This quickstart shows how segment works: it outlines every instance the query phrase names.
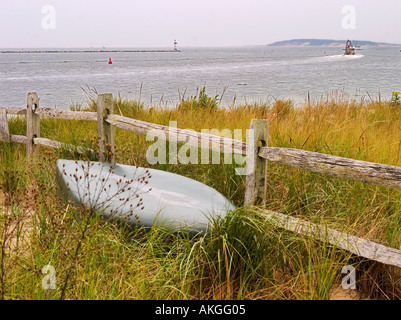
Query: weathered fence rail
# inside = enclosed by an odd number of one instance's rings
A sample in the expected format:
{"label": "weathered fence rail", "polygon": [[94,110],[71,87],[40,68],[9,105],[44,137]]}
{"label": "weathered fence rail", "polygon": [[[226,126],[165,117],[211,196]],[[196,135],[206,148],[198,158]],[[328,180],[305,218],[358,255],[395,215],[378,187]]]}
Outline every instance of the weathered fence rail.
{"label": "weathered fence rail", "polygon": [[284,165],[323,174],[367,183],[397,189],[401,189],[401,167],[392,166],[369,162],[356,160],[302,150],[286,148],[260,148],[259,156],[270,161]]}
{"label": "weathered fence rail", "polygon": [[382,263],[395,266],[401,268],[401,251],[397,249],[392,248],[367,240],[341,232],[294,217],[288,216],[281,213],[263,209],[256,209],[262,213],[277,227],[299,234],[299,235],[312,237],[330,244],[359,256]]}
{"label": "weathered fence rail", "polygon": [[[188,143],[189,145],[198,146],[200,141],[204,142],[209,142],[209,147],[213,150],[238,154],[246,155],[246,143],[236,140],[210,134],[200,133],[195,131],[176,128],[147,122],[122,116],[110,114],[104,118],[107,123],[121,129],[144,135],[153,130],[157,130],[165,133],[166,139],[172,141],[176,140],[178,136],[187,138],[187,141],[180,141],[183,143]],[[97,121],[98,120],[96,112],[82,112],[41,107],[35,112],[42,117],[52,118],[66,120]],[[0,110],[6,110],[8,114],[18,115],[23,116],[27,113],[26,109],[16,107],[8,108],[0,108]]]}
{"label": "weathered fence rail", "polygon": [[[64,110],[39,106],[39,99],[36,93],[29,93],[27,100],[27,108],[13,107],[0,107],[0,141],[26,144],[28,158],[33,157],[38,146],[73,149],[81,153],[86,151],[95,152],[91,150],[40,137],[40,119],[45,117],[66,120],[96,121],[98,125],[99,145],[99,160],[104,161],[115,162],[114,151],[115,146],[114,135],[114,127],[139,134],[146,135],[153,130],[163,133],[159,138],[164,138],[168,141],[177,142],[200,148],[206,148],[224,153],[239,154],[247,157],[246,166],[245,205],[250,206],[258,204],[265,204],[267,185],[267,166],[269,161],[288,166],[323,174],[397,189],[401,189],[401,168],[387,165],[356,160],[302,150],[286,148],[268,147],[268,120],[252,120],[248,136],[248,143],[215,135],[160,125],[113,114],[113,98],[111,94],[102,94],[98,96],[97,104],[98,112],[87,112]],[[322,226],[261,208],[255,208],[273,220],[276,226],[299,234],[327,241],[331,244],[365,258],[394,266],[401,267],[401,251]],[[27,136],[9,134],[7,115],[25,116],[27,120]],[[105,153],[107,145],[111,151],[109,154]]]}

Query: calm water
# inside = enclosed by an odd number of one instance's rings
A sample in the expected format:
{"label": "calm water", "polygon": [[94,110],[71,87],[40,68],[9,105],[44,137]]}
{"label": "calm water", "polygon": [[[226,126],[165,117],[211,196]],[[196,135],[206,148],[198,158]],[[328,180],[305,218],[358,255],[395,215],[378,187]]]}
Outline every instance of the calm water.
{"label": "calm water", "polygon": [[[401,91],[400,71],[401,67],[401,55],[400,48],[364,48],[355,56],[342,56],[342,48],[278,48],[259,46],[255,47],[223,48],[182,48],[180,53],[61,53],[39,54],[0,54],[0,106],[24,106],[27,92],[34,91],[39,93],[42,106],[56,106],[66,109],[71,103],[77,104],[85,103],[85,96],[82,88],[94,88],[101,93],[121,94],[125,98],[140,98],[147,104],[158,104],[171,105],[177,102],[182,94],[188,97],[196,94],[198,88],[205,86],[207,94],[211,96],[223,94],[222,105],[230,105],[236,99],[236,103],[265,101],[273,98],[291,98],[297,101],[304,101],[309,91],[312,98],[318,98],[322,95],[335,91],[345,92],[358,98],[367,97],[366,91],[372,96],[377,97],[380,91],[382,98],[390,99],[393,90]],[[107,64],[110,55],[113,61],[112,65]]]}

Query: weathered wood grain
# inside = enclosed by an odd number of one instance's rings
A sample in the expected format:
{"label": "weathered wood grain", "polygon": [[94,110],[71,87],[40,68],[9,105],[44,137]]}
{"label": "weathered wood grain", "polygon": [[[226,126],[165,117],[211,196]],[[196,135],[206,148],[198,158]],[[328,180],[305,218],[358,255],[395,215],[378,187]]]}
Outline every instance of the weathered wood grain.
{"label": "weathered wood grain", "polygon": [[0,109],[0,141],[9,142],[10,142],[10,137],[8,125],[7,112],[5,109]]}
{"label": "weathered wood grain", "polygon": [[106,119],[107,122],[121,129],[147,136],[146,135],[153,130],[162,132],[167,141],[170,141],[169,137],[172,136],[184,138],[186,139],[178,141],[180,143],[195,147],[208,146],[210,150],[216,150],[222,153],[228,153],[246,155],[246,143],[238,140],[226,138],[220,136],[183,129],[160,125],[139,120],[129,118],[117,115],[109,115]]}
{"label": "weathered wood grain", "polygon": [[41,115],[43,117],[60,119],[69,120],[93,121],[97,121],[97,117],[95,112],[94,112],[72,111],[52,108],[41,108],[37,110],[37,114]]}
{"label": "weathered wood grain", "polygon": [[40,138],[40,115],[37,114],[36,111],[39,107],[39,98],[37,93],[33,92],[28,94],[27,99],[26,119],[27,125],[27,131],[26,150],[27,158],[31,158],[36,151],[36,148],[33,142],[33,138]]}
{"label": "weathered wood grain", "polygon": [[304,220],[268,210],[262,209],[255,209],[258,211],[263,213],[275,226],[301,235],[311,237],[320,240],[364,258],[382,263],[384,264],[396,266],[401,268],[401,250],[394,249],[374,242],[331,229],[324,226],[312,223]]}
{"label": "weathered wood grain", "polygon": [[70,151],[75,152],[75,151],[79,153],[80,154],[90,153],[95,154],[95,151],[91,149],[82,147],[78,147],[70,144],[67,144],[52,140],[45,138],[34,138],[34,144],[52,148],[69,150]]}
{"label": "weathered wood grain", "polygon": [[[36,110],[36,114],[37,114],[44,118],[52,118],[68,120],[94,121],[97,121],[96,112],[78,111],[73,111],[65,109],[61,109],[46,107],[41,107]],[[8,114],[17,115],[22,115],[20,116],[26,115],[26,108],[14,107],[0,107],[0,109],[6,109]]]}
{"label": "weathered wood grain", "polygon": [[6,110],[8,114],[13,115],[26,115],[26,108],[16,107],[0,107],[0,111],[2,109]]}
{"label": "weathered wood grain", "polygon": [[[167,141],[171,141],[169,139],[170,134],[176,137],[185,138],[185,140],[179,140],[180,143],[198,147],[202,147],[206,146],[211,150],[227,153],[246,155],[246,143],[238,140],[226,138],[220,136],[197,132],[190,130],[175,128],[147,122],[116,115],[107,115],[105,118],[105,122],[121,129],[144,135],[146,136],[151,130],[158,130],[164,133]],[[42,107],[36,110],[36,114],[42,117],[46,117],[69,120],[97,121],[97,113],[93,112],[81,112],[59,109]],[[8,114],[12,114],[22,115],[26,114],[26,109],[16,107],[7,108]]]}
{"label": "weathered wood grain", "polygon": [[10,135],[10,142],[17,143],[26,144],[27,137],[26,136],[18,135]]}
{"label": "weathered wood grain", "polygon": [[250,129],[248,132],[248,147],[246,167],[245,197],[245,204],[248,205],[265,204],[266,198],[266,193],[267,163],[268,161],[263,158],[259,157],[258,153],[261,146],[267,146],[268,142],[269,124],[267,120],[259,119],[253,119],[251,122]]}
{"label": "weathered wood grain", "polygon": [[115,164],[115,145],[114,130],[113,126],[109,123],[105,121],[106,117],[111,115],[114,113],[113,98],[112,94],[99,94],[97,101],[97,121],[99,141],[99,159],[102,163],[106,161]]}
{"label": "weathered wood grain", "polygon": [[271,161],[284,165],[323,174],[372,184],[397,189],[401,189],[401,167],[392,166],[340,157],[302,150],[285,148],[262,148],[259,152],[259,156]]}

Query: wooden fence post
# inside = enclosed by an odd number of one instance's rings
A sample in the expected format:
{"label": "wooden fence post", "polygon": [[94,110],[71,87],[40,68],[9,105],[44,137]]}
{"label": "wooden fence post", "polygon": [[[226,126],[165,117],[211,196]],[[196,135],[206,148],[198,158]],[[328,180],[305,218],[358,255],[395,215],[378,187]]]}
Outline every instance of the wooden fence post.
{"label": "wooden fence post", "polygon": [[5,109],[0,109],[0,141],[9,142],[10,142],[10,136],[8,127],[7,110]]}
{"label": "wooden fence post", "polygon": [[258,119],[253,119],[251,122],[250,129],[248,132],[247,157],[246,164],[246,171],[245,196],[245,205],[252,206],[250,205],[265,204],[266,202],[266,196],[267,186],[266,182],[267,174],[267,160],[264,159],[258,156],[259,150],[262,147],[267,147],[268,143],[269,125],[268,120]]}
{"label": "wooden fence post", "polygon": [[34,138],[40,138],[40,116],[34,112],[39,108],[39,98],[36,92],[28,93],[27,100],[27,109],[26,114],[27,128],[26,151],[27,158],[31,158],[37,150],[37,146],[35,146],[34,142]]}
{"label": "wooden fence post", "polygon": [[104,162],[109,162],[113,164],[115,163],[115,149],[114,128],[112,125],[105,121],[108,115],[112,115],[114,113],[113,98],[112,94],[99,94],[97,101],[97,120],[99,143],[99,161]]}

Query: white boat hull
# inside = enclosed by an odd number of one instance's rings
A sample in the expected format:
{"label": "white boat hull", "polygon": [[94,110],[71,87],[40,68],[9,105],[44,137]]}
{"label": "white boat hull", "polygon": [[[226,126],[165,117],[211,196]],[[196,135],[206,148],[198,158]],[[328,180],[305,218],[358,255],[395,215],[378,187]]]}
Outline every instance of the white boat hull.
{"label": "white boat hull", "polygon": [[71,200],[78,204],[83,204],[107,217],[123,220],[134,225],[147,227],[162,226],[172,230],[205,231],[211,227],[211,221],[219,217],[224,217],[228,211],[236,209],[230,201],[217,191],[197,181],[180,175],[158,170],[118,164],[113,165],[96,162],[65,160],[59,159],[57,163],[58,182],[61,190]]}

